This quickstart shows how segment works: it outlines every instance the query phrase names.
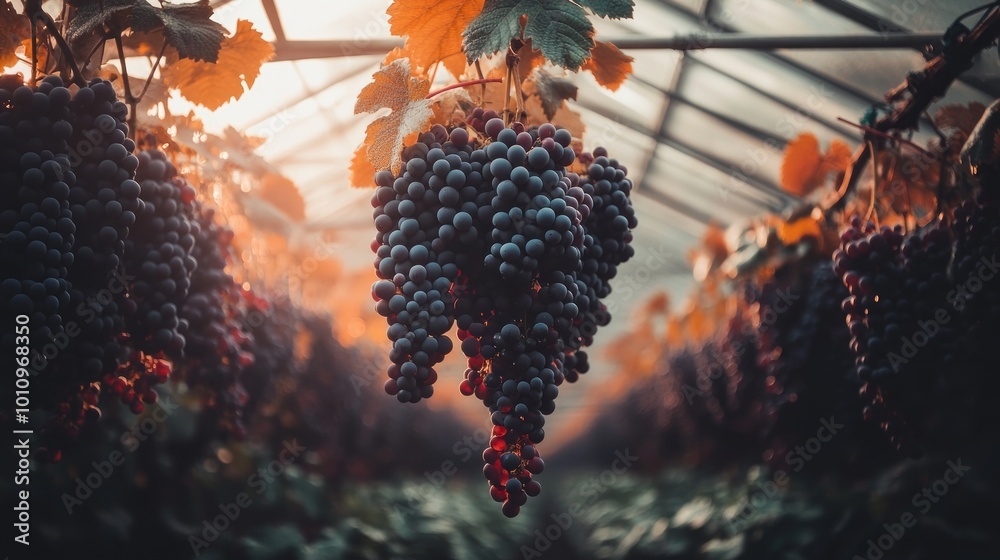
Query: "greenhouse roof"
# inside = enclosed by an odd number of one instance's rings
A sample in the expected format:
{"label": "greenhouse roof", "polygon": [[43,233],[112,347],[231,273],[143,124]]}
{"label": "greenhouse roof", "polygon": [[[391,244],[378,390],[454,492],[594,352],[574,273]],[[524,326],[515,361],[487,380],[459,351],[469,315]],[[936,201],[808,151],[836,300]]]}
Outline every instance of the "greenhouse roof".
{"label": "greenhouse roof", "polygon": [[[838,138],[853,147],[860,141],[860,131],[839,119],[856,122],[891,89],[925,62],[921,51],[913,47],[814,49],[722,49],[711,40],[736,34],[755,36],[849,36],[882,37],[902,32],[942,35],[960,13],[978,6],[980,0],[814,0],[636,0],[634,20],[595,20],[599,39],[654,40],[698,34],[708,40],[704,50],[625,49],[635,59],[634,72],[616,92],[600,87],[589,72],[571,76],[580,91],[570,106],[583,116],[585,148],[603,145],[626,166],[637,187],[633,199],[641,223],[636,232],[637,259],[623,267],[608,306],[625,311],[655,290],[664,290],[676,300],[688,292],[693,280],[688,254],[712,223],[724,228],[763,213],[794,208],[797,198],[780,189],[779,172],[785,143],[804,131],[814,133],[823,147]],[[348,267],[371,267],[369,191],[349,187],[347,170],[354,150],[362,140],[370,115],[354,115],[355,100],[388,50],[400,42],[389,34],[385,0],[340,3],[332,10],[328,2],[296,0],[215,0],[216,19],[232,30],[237,19],[250,19],[275,46],[275,60],[265,65],[253,88],[244,97],[213,112],[198,112],[208,129],[231,125],[248,134],[268,138],[257,152],[295,182],[305,199],[308,222],[337,231],[338,254]],[[984,56],[949,89],[947,103],[990,102],[1000,95],[1000,64],[993,54]],[[627,324],[618,320],[601,337],[608,341]],[[440,71],[436,85],[446,85],[451,78]]]}
{"label": "greenhouse roof", "polygon": [[[725,227],[761,213],[779,211],[793,205],[796,198],[779,189],[779,171],[784,144],[800,132],[813,132],[824,146],[837,137],[854,146],[861,136],[837,117],[855,121],[924,60],[913,48],[784,50],[715,49],[701,50],[630,49],[635,71],[615,93],[599,86],[589,73],[572,76],[580,92],[571,107],[580,113],[587,128],[584,140],[586,148],[604,144],[627,168],[637,187],[635,201],[639,211],[638,248],[656,247],[664,262],[654,270],[661,282],[642,282],[681,293],[692,275],[685,255],[710,222]],[[349,188],[346,170],[370,117],[354,115],[354,100],[395,40],[389,33],[385,0],[354,2],[326,10],[327,3],[298,0],[215,0],[216,19],[232,29],[237,19],[250,19],[276,47],[276,60],[266,65],[252,89],[239,101],[200,115],[209,129],[226,125],[268,139],[257,151],[296,183],[306,200],[308,221],[342,230],[341,240],[349,247],[366,247],[371,236],[365,204],[370,192]],[[794,2],[775,0],[637,0],[633,20],[596,20],[598,38],[667,38],[680,35],[737,33],[761,35],[876,35],[893,32],[942,33],[960,12],[976,7],[979,0],[914,0],[901,4],[887,0]],[[1000,69],[996,57],[986,56],[949,91],[948,102],[992,101],[1000,91]],[[343,251],[354,264],[368,266],[371,261],[365,251]],[[443,85],[450,79],[443,71],[436,79]]]}
{"label": "greenhouse roof", "polygon": [[[628,327],[627,312],[654,292],[666,291],[676,302],[691,290],[695,275],[689,254],[713,223],[723,228],[745,224],[754,216],[791,210],[801,201],[780,187],[780,171],[785,144],[803,132],[813,133],[823,147],[838,139],[853,147],[862,139],[855,123],[890,90],[925,63],[922,50],[928,37],[942,37],[958,16],[979,6],[980,0],[801,0],[636,0],[633,20],[594,19],[598,39],[616,42],[634,59],[633,72],[616,92],[600,86],[590,73],[570,74],[579,92],[569,106],[580,114],[586,129],[583,140],[586,150],[602,145],[629,170],[639,225],[635,233],[636,258],[620,268],[608,304],[618,318],[600,337],[606,342]],[[232,31],[238,19],[250,20],[274,46],[275,55],[246,94],[214,111],[192,107],[208,132],[219,132],[230,126],[243,133],[266,139],[256,153],[296,184],[305,202],[307,227],[335,231],[333,250],[348,270],[371,270],[370,190],[350,187],[347,170],[372,115],[354,115],[355,100],[389,50],[402,43],[388,32],[387,0],[332,2],[328,0],[213,0],[214,19]],[[1000,59],[988,51],[949,88],[946,103],[990,102],[1000,96]],[[594,369],[611,376],[613,368],[596,350]],[[434,87],[447,85],[453,78],[438,71]],[[914,134],[919,144],[933,134],[928,126]],[[560,403],[580,407],[580,396]],[[668,48],[677,45],[706,47],[681,50]],[[186,113],[185,99],[173,98]]]}

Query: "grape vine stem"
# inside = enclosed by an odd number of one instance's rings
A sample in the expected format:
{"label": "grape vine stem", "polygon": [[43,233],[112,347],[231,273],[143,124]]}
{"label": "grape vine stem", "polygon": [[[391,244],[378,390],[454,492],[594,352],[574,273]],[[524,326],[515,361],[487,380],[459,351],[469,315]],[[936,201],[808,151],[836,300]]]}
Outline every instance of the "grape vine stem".
{"label": "grape vine stem", "polygon": [[[894,112],[878,120],[871,128],[882,133],[892,130],[916,129],[921,115],[934,100],[944,95],[951,83],[971,65],[975,56],[995,43],[1000,35],[1000,7],[993,7],[980,22],[958,40],[947,53],[942,53],[927,63],[921,71],[913,73],[885,96],[889,103],[898,102],[899,106]],[[833,211],[842,209],[849,194],[853,191],[868,161],[873,155],[868,142],[876,144],[885,140],[878,135],[866,130],[865,144],[855,154],[851,167],[846,170],[840,188],[829,201],[823,204],[823,211]]]}
{"label": "grape vine stem", "polygon": [[42,10],[40,2],[26,2],[24,12],[29,18],[31,29],[31,47],[32,63],[31,82],[33,86],[37,76],[37,37],[36,22],[41,22],[55,41],[63,56],[65,63],[71,72],[71,81],[81,87],[85,87],[87,85],[68,45],[59,30],[57,25],[47,13]]}
{"label": "grape vine stem", "polygon": [[841,122],[873,135],[889,140],[894,140],[899,142],[900,144],[908,146],[925,155],[933,157],[933,153],[906,139],[893,136],[885,132],[880,131],[872,127],[855,123],[842,117],[837,117],[837,120]]}
{"label": "grape vine stem", "polygon": [[868,148],[873,155],[871,159],[873,181],[872,185],[869,209],[865,218],[866,222],[872,218],[873,214],[876,227],[879,227],[878,215],[876,210],[877,198],[877,192],[879,187],[878,178],[877,151],[873,141],[869,139],[867,142]]}
{"label": "grape vine stem", "polygon": [[494,83],[500,83],[504,80],[500,78],[487,78],[483,79],[457,83],[442,88],[428,93],[424,99],[430,99],[438,95],[446,92],[452,90],[481,84]]}

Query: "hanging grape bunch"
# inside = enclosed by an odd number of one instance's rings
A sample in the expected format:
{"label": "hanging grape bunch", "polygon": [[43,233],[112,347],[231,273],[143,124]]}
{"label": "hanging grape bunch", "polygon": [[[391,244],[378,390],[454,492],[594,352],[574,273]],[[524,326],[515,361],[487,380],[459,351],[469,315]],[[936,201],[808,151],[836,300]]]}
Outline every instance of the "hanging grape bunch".
{"label": "hanging grape bunch", "polygon": [[404,150],[401,174],[380,171],[375,178],[378,188],[373,196],[377,281],[372,288],[378,312],[390,322],[387,334],[392,346],[385,390],[402,402],[417,402],[432,395],[437,374],[434,368],[454,346],[446,334],[457,321],[461,349],[469,363],[459,390],[465,395],[476,395],[490,409],[494,435],[483,455],[491,496],[502,503],[505,515],[515,516],[528,497],[538,495],[541,486],[531,478],[545,467],[536,447],[544,438],[545,415],[553,413],[559,384],[576,379],[590,368],[583,348],[591,343],[598,327],[607,324],[611,317],[601,299],[609,294],[617,266],[633,255],[630,230],[637,225],[625,169],[598,148],[584,177],[565,169],[576,160],[569,131],[548,124],[527,128],[517,121],[508,128],[494,111],[474,110],[467,123],[485,134],[472,137],[466,128],[437,125]]}
{"label": "hanging grape bunch", "polygon": [[936,377],[954,367],[957,350],[956,335],[951,325],[936,325],[934,316],[943,309],[950,286],[946,273],[953,247],[946,227],[939,222],[906,236],[901,226],[877,228],[872,222],[865,224],[856,217],[850,227],[841,235],[842,247],[834,253],[834,267],[851,294],[842,303],[851,337],[851,349],[855,356],[856,372],[861,384],[860,395],[866,402],[863,417],[879,424],[897,449],[910,453],[919,452],[919,441],[924,439],[919,426],[914,423],[931,405]]}
{"label": "hanging grape bunch", "polygon": [[[433,396],[438,364],[458,344],[469,361],[459,392],[479,398],[492,414],[493,436],[483,455],[491,495],[510,518],[541,488],[533,478],[545,468],[536,446],[544,439],[545,416],[553,412],[560,386],[590,369],[585,349],[611,317],[602,301],[619,266],[634,254],[630,244],[636,219],[629,197],[632,186],[625,168],[599,147],[592,155],[574,152],[572,131],[550,123],[577,89],[569,80],[537,67],[545,61],[570,71],[590,70],[600,85],[616,90],[631,72],[632,59],[609,43],[595,42],[591,17],[632,18],[632,2],[595,6],[570,2],[523,3],[513,7],[490,1],[479,7],[446,8],[434,3],[394,2],[387,11],[391,33],[407,38],[402,57],[391,54],[357,98],[356,113],[392,110],[371,123],[350,168],[354,186],[366,186],[373,174],[377,188],[373,196],[377,282],[371,288],[377,312],[388,319],[391,345],[385,392],[408,404]],[[432,109],[432,98],[449,90],[480,85],[481,103],[504,109],[478,109],[467,94]],[[456,77],[471,75],[473,65],[480,78],[429,92],[438,65]],[[500,64],[485,78],[481,61],[501,52],[493,61]],[[485,84],[502,82],[501,96],[491,99]],[[447,335],[457,322],[457,343]],[[545,26],[544,21],[563,21],[565,26]],[[450,56],[461,51],[466,61]],[[532,94],[540,102],[529,107]]]}
{"label": "hanging grape bunch", "polygon": [[192,274],[198,264],[192,255],[196,239],[192,232],[189,206],[195,197],[195,190],[178,176],[175,168],[162,151],[140,151],[136,180],[140,183],[143,206],[138,220],[126,243],[125,271],[134,277],[126,320],[133,347],[151,355],[166,355],[176,359],[183,354],[187,322],[178,318],[179,309],[187,299]]}
{"label": "hanging grape bunch", "polygon": [[54,412],[42,433],[51,451],[42,454],[58,459],[58,448],[74,437],[87,418],[101,417],[97,403],[102,383],[120,364],[121,307],[125,301],[125,279],[120,275],[125,241],[140,206],[139,187],[133,178],[138,161],[132,154],[134,143],[127,138],[126,109],[109,82],[97,79],[80,86],[72,95],[58,76],[47,76],[34,88],[22,84],[20,75],[0,78],[0,134],[4,139],[3,171],[5,184],[20,185],[1,198],[0,226],[6,236],[2,256],[10,275],[3,283],[2,311],[26,315],[34,334],[29,370],[41,373],[33,385],[35,401]]}

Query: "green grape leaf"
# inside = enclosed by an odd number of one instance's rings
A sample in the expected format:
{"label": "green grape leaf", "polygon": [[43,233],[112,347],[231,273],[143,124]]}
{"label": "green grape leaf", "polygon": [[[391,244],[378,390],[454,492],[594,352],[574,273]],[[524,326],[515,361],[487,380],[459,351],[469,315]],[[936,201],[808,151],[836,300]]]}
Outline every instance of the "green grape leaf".
{"label": "green grape leaf", "polygon": [[508,47],[511,39],[519,33],[520,29],[519,19],[523,9],[519,0],[488,0],[484,5],[483,11],[471,22],[463,33],[464,41],[464,49],[470,63],[483,56],[490,55]]}
{"label": "green grape leaf", "polygon": [[632,18],[633,14],[634,2],[631,0],[578,0],[577,3],[588,8],[598,16],[615,19]]}
{"label": "green grape leaf", "polygon": [[151,5],[144,0],[105,0],[101,2],[91,2],[80,7],[70,26],[67,36],[70,41],[75,41],[102,28],[106,24],[139,32],[148,32],[162,28],[168,44],[174,47],[182,59],[202,60],[213,63],[217,61],[222,42],[226,35],[225,27],[210,19],[213,9],[206,0],[185,4],[174,4],[163,1],[162,8]]}
{"label": "green grape leaf", "polygon": [[92,33],[99,30],[103,31],[104,24],[109,23],[126,27],[127,15],[138,6],[141,0],[105,0],[101,2],[90,2],[82,4],[78,7],[75,15],[69,24],[65,38],[70,42],[75,42]]}
{"label": "green grape leaf", "polygon": [[578,70],[594,46],[594,29],[585,12],[579,5],[565,0],[487,0],[481,14],[471,22],[463,34],[466,54],[470,62],[487,55],[491,55],[506,49],[512,39],[520,33],[522,15],[527,17],[523,38],[532,40],[533,47],[539,50],[545,58],[558,65],[571,70]]}
{"label": "green grape leaf", "polygon": [[188,58],[197,61],[217,62],[222,43],[228,33],[225,27],[210,19],[213,9],[206,0],[200,0],[199,2],[187,4],[178,4],[164,3],[162,10],[146,4],[144,8],[133,13],[135,31],[150,31],[156,27],[154,18],[158,17],[163,27],[168,44],[177,49],[180,58]]}

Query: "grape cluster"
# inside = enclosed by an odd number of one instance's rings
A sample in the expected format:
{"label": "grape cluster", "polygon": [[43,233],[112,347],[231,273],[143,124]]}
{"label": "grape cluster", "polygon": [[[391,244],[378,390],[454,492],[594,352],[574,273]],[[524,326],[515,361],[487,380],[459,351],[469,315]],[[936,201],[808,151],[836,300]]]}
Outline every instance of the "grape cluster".
{"label": "grape cluster", "polygon": [[119,348],[118,337],[124,327],[122,318],[125,290],[119,289],[114,279],[121,269],[126,237],[141,205],[139,200],[140,186],[133,178],[139,161],[133,154],[135,143],[126,137],[127,106],[116,99],[115,91],[109,82],[97,80],[77,92],[70,104],[75,120],[70,141],[70,156],[76,177],[76,185],[70,192],[70,208],[77,226],[74,265],[69,275],[72,286],[70,307],[83,317],[86,326],[72,347],[76,352],[63,354],[69,363],[88,379],[97,378],[104,373],[114,372],[119,366]]}
{"label": "grape cluster", "polygon": [[993,278],[997,258],[1000,254],[1000,203],[986,191],[976,200],[968,200],[954,210],[954,217],[951,228],[955,239],[955,246],[952,273],[956,286],[963,288],[954,292],[950,302],[970,327],[970,334],[977,337],[1000,316],[1000,280]]}
{"label": "grape cluster", "polygon": [[[13,316],[28,315],[32,334],[30,338],[36,345],[63,331],[63,317],[69,304],[68,268],[74,263],[73,249],[76,229],[69,206],[70,191],[75,182],[67,155],[67,141],[72,132],[68,106],[72,95],[57,77],[48,77],[34,90],[21,84],[12,91],[0,89],[0,185],[0,229],[5,235],[0,244],[0,268],[6,275],[0,286],[0,308],[8,325],[14,325]],[[3,347],[9,356],[13,355],[14,331],[4,333]]]}
{"label": "grape cluster", "polygon": [[[626,178],[627,169],[616,161],[608,158],[607,150],[599,146],[592,153],[586,175],[582,176],[579,186],[592,201],[592,207],[583,223],[586,233],[583,252],[583,268],[578,274],[577,282],[583,293],[577,298],[582,314],[582,320],[570,340],[588,346],[592,343],[598,327],[607,325],[612,318],[601,300],[611,293],[610,280],[617,275],[617,266],[634,256],[634,248],[630,245],[633,238],[631,230],[637,226],[637,219],[629,197],[632,185]],[[577,372],[584,373],[589,369],[587,355],[583,350],[567,356],[567,379],[572,382],[577,379]]]}
{"label": "grape cluster", "polygon": [[211,359],[219,354],[220,341],[226,333],[226,315],[223,304],[226,293],[231,289],[234,283],[232,278],[225,270],[229,248],[233,235],[232,231],[214,222],[215,210],[193,200],[190,209],[190,232],[195,241],[190,253],[197,265],[191,273],[189,293],[180,311],[181,318],[188,326],[186,337],[185,354],[196,361]]}
{"label": "grape cluster", "polygon": [[0,77],[0,138],[4,138],[0,170],[5,185],[15,186],[0,193],[0,229],[5,236],[0,255],[7,276],[1,285],[3,314],[27,314],[32,330],[31,369],[43,373],[33,385],[34,403],[56,411],[46,426],[44,437],[57,449],[61,442],[73,437],[87,417],[100,417],[97,403],[103,376],[117,371],[121,356],[118,338],[122,332],[121,307],[125,301],[126,283],[120,274],[126,236],[140,206],[138,185],[133,178],[138,161],[132,154],[135,145],[126,138],[126,106],[118,101],[111,83],[95,79],[72,95],[58,76],[45,77],[35,89],[22,85],[20,76]]}
{"label": "grape cluster", "polygon": [[244,427],[240,418],[247,396],[241,380],[244,370],[254,363],[254,340],[249,323],[251,317],[262,317],[267,307],[266,301],[239,287],[226,270],[234,232],[215,221],[215,209],[205,206],[195,199],[190,207],[191,233],[196,240],[190,254],[197,264],[191,276],[189,293],[179,312],[181,324],[186,324],[185,367],[177,373],[187,384],[207,391],[206,402],[214,408],[221,418],[226,430],[237,435],[243,434]]}
{"label": "grape cluster", "polygon": [[991,398],[975,399],[975,395],[994,395],[1000,388],[1000,381],[994,373],[1000,369],[1000,356],[994,348],[1000,334],[1000,274],[996,271],[1000,265],[1000,204],[994,191],[984,190],[977,199],[967,201],[954,209],[951,231],[954,238],[954,254],[950,269],[952,286],[946,297],[947,307],[960,322],[957,326],[961,331],[961,349],[959,353],[959,365],[954,369],[967,373],[952,380],[956,396],[954,400],[961,403],[957,408],[963,412],[964,428],[970,434],[995,424],[997,413],[995,405]]}
{"label": "grape cluster", "polygon": [[[373,296],[378,302],[376,311],[391,320],[387,335],[394,345],[389,355],[392,362],[385,390],[402,402],[417,402],[432,395],[437,374],[433,367],[452,349],[453,344],[445,334],[453,325],[453,304],[450,289],[459,274],[452,242],[476,243],[478,239],[471,214],[461,209],[466,202],[473,206],[478,190],[473,184],[466,186],[467,174],[474,174],[468,134],[464,130],[452,133],[453,141],[448,141],[447,132],[442,126],[420,137],[429,142],[419,142],[404,151],[405,171],[397,179],[388,171],[379,172],[375,178],[378,188],[372,198],[376,236],[372,245],[376,255],[375,265],[380,280],[373,285]],[[473,178],[482,183],[482,174],[476,170]],[[476,165],[482,171],[482,161]]]}
{"label": "grape cluster", "polygon": [[466,122],[482,135],[472,136],[467,129],[435,126],[403,151],[404,167],[398,178],[386,170],[375,175],[378,188],[373,196],[377,280],[372,289],[377,311],[389,321],[388,337],[393,343],[385,391],[403,402],[416,402],[431,395],[437,375],[433,368],[453,347],[446,334],[456,322],[461,348],[469,363],[460,392],[478,397],[490,409],[494,435],[483,457],[493,499],[502,502],[505,515],[515,516],[528,497],[541,491],[533,477],[545,467],[536,447],[544,438],[544,416],[554,411],[560,383],[574,380],[589,367],[583,347],[591,343],[597,328],[611,319],[600,299],[607,295],[618,265],[632,256],[630,229],[637,223],[628,197],[631,187],[624,168],[600,150],[583,177],[567,169],[576,159],[569,132],[549,124],[528,128],[517,122],[509,127],[491,111],[475,110]]}
{"label": "grape cluster", "polygon": [[901,451],[917,452],[917,440],[922,439],[920,427],[914,421],[929,405],[935,378],[942,370],[953,364],[956,351],[956,338],[952,325],[942,324],[934,316],[941,317],[949,284],[946,274],[951,250],[951,241],[947,229],[938,223],[906,237],[901,226],[876,228],[871,222],[863,226],[859,218],[841,235],[842,247],[834,253],[834,265],[851,294],[842,304],[852,338],[849,346],[855,355],[857,377],[863,384],[859,392],[868,404],[863,411],[864,417],[879,424],[888,434],[891,442]]}
{"label": "grape cluster", "polygon": [[191,276],[199,263],[191,256],[196,240],[193,234],[189,208],[195,197],[195,190],[178,176],[175,168],[161,151],[143,151],[138,154],[139,165],[135,178],[140,185],[143,204],[138,221],[125,244],[125,270],[133,279],[130,288],[130,303],[125,314],[132,347],[152,356],[164,355],[177,359],[183,354],[187,321],[179,318],[179,309],[186,301],[191,283]]}

